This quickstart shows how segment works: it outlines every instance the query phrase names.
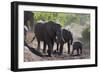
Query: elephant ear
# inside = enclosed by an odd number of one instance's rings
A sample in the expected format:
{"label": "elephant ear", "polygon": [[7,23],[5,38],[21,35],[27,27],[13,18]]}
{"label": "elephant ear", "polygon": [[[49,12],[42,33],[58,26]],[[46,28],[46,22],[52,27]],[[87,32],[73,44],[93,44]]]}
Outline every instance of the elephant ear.
{"label": "elephant ear", "polygon": [[61,26],[58,24],[57,24],[55,29],[56,33],[57,41],[61,42],[62,40],[63,42],[62,36],[63,38]]}
{"label": "elephant ear", "polygon": [[53,23],[55,27],[53,28],[56,32],[60,30],[61,30],[61,28],[60,24],[56,23]]}

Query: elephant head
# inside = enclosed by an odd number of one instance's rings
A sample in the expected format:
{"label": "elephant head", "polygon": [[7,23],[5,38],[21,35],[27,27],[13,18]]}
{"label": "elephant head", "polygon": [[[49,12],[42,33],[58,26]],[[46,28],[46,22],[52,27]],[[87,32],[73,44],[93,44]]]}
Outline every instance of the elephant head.
{"label": "elephant head", "polygon": [[62,30],[60,24],[56,23],[55,23],[55,28],[54,28],[56,35],[55,39],[56,37],[56,42],[60,42],[64,40],[63,39]]}

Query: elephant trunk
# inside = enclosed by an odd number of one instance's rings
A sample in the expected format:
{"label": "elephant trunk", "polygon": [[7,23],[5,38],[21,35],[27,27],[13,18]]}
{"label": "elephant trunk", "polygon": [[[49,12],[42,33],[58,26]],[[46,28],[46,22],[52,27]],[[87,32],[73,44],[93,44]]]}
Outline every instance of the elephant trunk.
{"label": "elephant trunk", "polygon": [[65,42],[65,41],[63,37],[63,33],[61,28],[58,32],[57,30],[57,36],[56,34],[57,38],[57,42],[61,43],[62,41]]}

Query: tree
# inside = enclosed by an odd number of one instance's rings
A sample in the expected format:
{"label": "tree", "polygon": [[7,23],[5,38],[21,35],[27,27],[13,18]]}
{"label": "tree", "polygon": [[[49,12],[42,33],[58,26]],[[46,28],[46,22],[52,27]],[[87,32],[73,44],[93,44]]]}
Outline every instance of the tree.
{"label": "tree", "polygon": [[34,13],[33,13],[30,11],[24,11],[24,25],[26,25],[29,29],[33,29],[34,19]]}
{"label": "tree", "polygon": [[61,26],[70,25],[71,23],[82,24],[80,25],[86,24],[87,20],[88,22],[90,18],[90,15],[88,14],[72,13],[68,13],[56,12],[32,12],[34,13],[34,17],[35,23],[40,20],[51,21],[59,22]]}

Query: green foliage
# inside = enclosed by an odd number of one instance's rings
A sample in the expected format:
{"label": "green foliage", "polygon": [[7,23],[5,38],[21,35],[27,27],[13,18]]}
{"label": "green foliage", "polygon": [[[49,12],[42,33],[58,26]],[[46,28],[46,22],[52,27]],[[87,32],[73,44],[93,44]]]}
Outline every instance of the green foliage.
{"label": "green foliage", "polygon": [[83,30],[82,34],[83,38],[85,41],[89,41],[90,39],[90,27],[86,28],[85,30]]}
{"label": "green foliage", "polygon": [[89,22],[90,20],[90,15],[88,14],[80,14],[80,23],[81,25],[88,24],[87,21]]}
{"label": "green foliage", "polygon": [[40,20],[51,21],[55,21],[56,23],[56,21],[60,23],[61,26],[70,25],[71,23],[82,24],[84,23],[84,25],[87,20],[88,22],[90,18],[89,14],[85,14],[71,13],[62,13],[58,12],[60,13],[56,12],[33,12],[34,14],[34,21],[36,22]]}

